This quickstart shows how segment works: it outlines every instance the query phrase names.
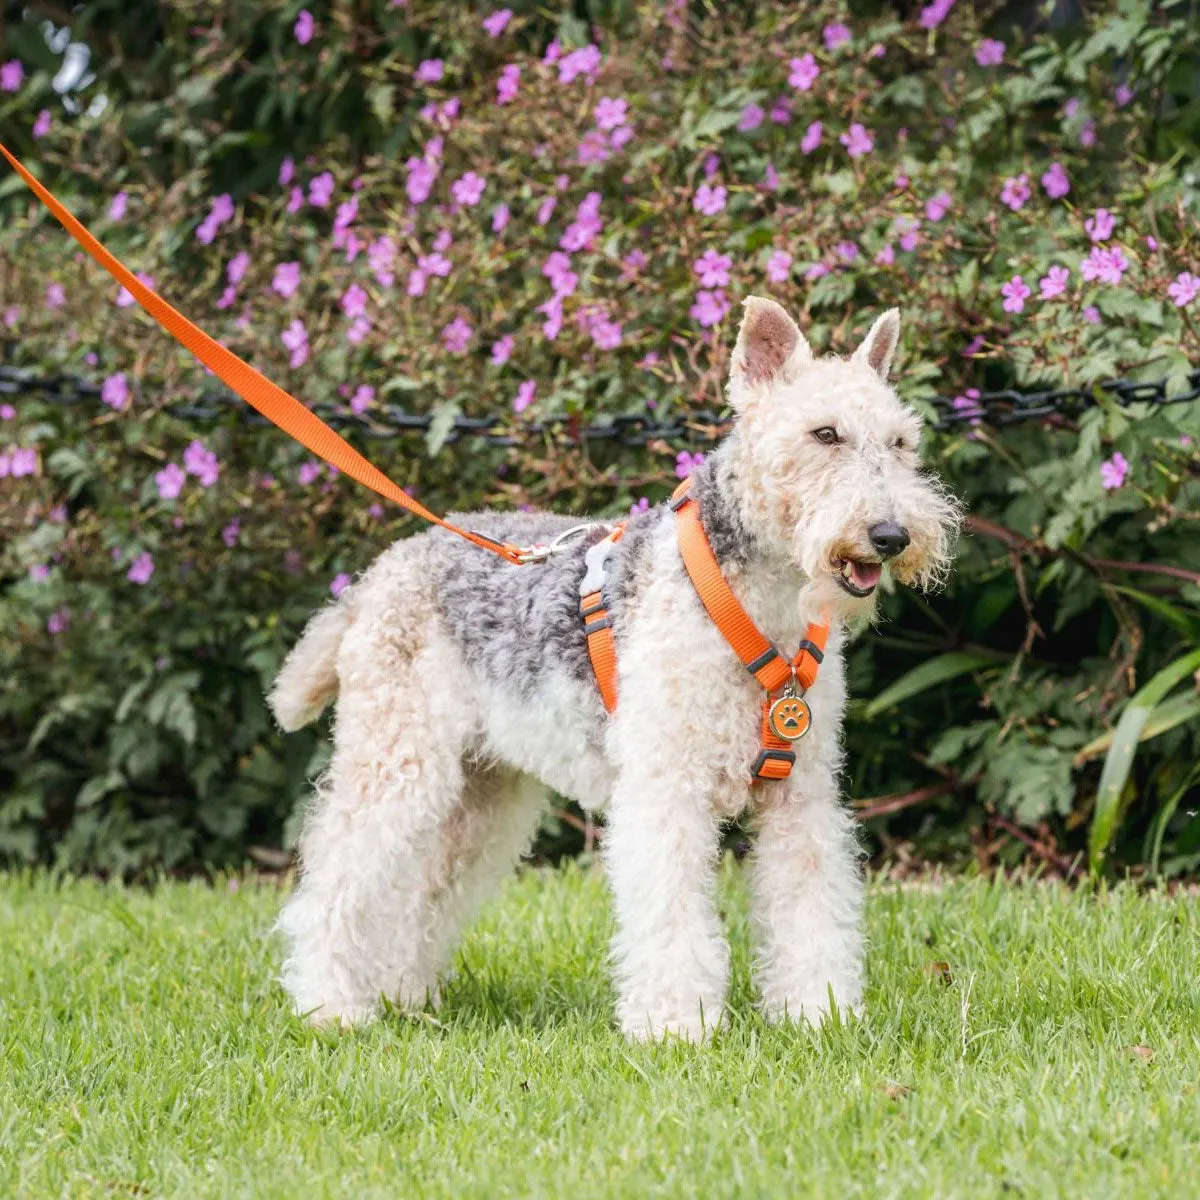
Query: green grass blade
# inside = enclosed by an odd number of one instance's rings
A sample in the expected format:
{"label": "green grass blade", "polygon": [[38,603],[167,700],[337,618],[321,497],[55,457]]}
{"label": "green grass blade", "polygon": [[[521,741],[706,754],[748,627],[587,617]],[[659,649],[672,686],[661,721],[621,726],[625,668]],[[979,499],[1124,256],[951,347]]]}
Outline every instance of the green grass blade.
{"label": "green grass blade", "polygon": [[1200,649],[1181,657],[1161,670],[1128,701],[1117,724],[1103,765],[1089,837],[1089,857],[1093,874],[1101,869],[1105,855],[1119,823],[1122,796],[1128,780],[1137,746],[1153,711],[1178,683],[1200,668]]}
{"label": "green grass blade", "polygon": [[1200,780],[1200,763],[1197,763],[1178,788],[1162,805],[1152,828],[1148,856],[1150,876],[1158,876],[1160,871],[1160,860],[1162,845],[1166,829],[1182,798],[1195,783]]}
{"label": "green grass blade", "polygon": [[977,669],[996,664],[994,659],[967,652],[949,652],[924,662],[898,679],[866,705],[863,716],[868,720],[930,688]]}
{"label": "green grass blade", "polygon": [[1112,590],[1130,598],[1161,619],[1193,643],[1200,643],[1200,617],[1194,613],[1159,597],[1128,586],[1120,585],[1110,585]]}

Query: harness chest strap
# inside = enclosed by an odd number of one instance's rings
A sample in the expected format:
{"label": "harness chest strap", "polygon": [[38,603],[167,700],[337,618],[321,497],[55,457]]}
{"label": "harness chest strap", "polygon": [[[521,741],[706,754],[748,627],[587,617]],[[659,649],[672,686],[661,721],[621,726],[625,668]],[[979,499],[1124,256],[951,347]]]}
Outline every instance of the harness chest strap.
{"label": "harness chest strap", "polygon": [[[751,769],[754,780],[777,780],[787,778],[796,760],[792,743],[807,732],[812,718],[801,694],[816,681],[829,633],[829,621],[811,622],[793,660],[787,659],[757,628],[735,597],[718,564],[701,522],[698,503],[689,494],[690,480],[683,481],[670,502],[676,514],[677,538],[684,564],[706,611],[744,666],[766,692],[762,707],[759,753]],[[587,551],[587,569],[581,587],[581,610],[589,654],[603,701],[608,712],[614,712],[617,700],[615,650],[604,587],[607,562],[613,547],[623,532],[623,526]]]}

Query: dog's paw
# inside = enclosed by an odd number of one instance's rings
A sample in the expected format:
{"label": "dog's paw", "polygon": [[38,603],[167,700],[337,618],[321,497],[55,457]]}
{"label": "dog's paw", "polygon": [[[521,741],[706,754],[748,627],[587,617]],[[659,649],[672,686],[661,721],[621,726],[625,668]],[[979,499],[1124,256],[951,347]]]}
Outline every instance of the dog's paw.
{"label": "dog's paw", "polygon": [[709,1015],[698,1008],[690,1011],[649,1014],[636,1017],[624,1017],[621,1023],[624,1034],[632,1042],[659,1042],[673,1037],[697,1045],[704,1043],[711,1038],[719,1022],[720,1007],[716,1007],[715,1015]]}
{"label": "dog's paw", "polygon": [[[766,1000],[762,1006],[763,1014],[770,1023],[806,1023],[816,1028],[830,1018],[831,1012],[830,997],[828,992],[822,995],[813,994]],[[844,1018],[851,1015],[857,1018],[862,1016],[863,1005],[861,999],[850,1002],[835,1000],[838,1016]]]}

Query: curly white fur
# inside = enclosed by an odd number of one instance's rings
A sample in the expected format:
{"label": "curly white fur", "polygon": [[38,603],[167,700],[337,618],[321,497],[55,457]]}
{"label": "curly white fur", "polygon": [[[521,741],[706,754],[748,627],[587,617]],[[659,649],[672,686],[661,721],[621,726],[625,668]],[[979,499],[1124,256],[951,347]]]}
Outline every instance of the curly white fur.
{"label": "curly white fur", "polygon": [[[618,924],[613,947],[620,1024],[630,1037],[703,1037],[722,1019],[729,955],[713,899],[720,822],[750,810],[760,831],[752,867],[758,981],[769,1017],[818,1020],[833,1002],[857,1010],[863,994],[862,882],[852,821],[838,801],[846,623],[870,614],[873,601],[850,596],[837,580],[838,560],[873,555],[867,529],[885,519],[906,526],[912,542],[892,565],[897,577],[927,587],[944,577],[957,520],[956,504],[917,466],[920,422],[885,382],[898,328],[894,312],[879,319],[854,359],[815,361],[798,329],[776,304],[751,299],[735,353],[729,398],[740,420],[713,466],[715,485],[736,505],[749,547],[725,572],[744,608],[775,645],[794,648],[809,621],[828,611],[836,622],[818,679],[807,695],[815,719],[787,782],[752,786],[749,769],[759,748],[760,692],[702,609],[680,562],[672,515],[664,509],[653,526],[617,633],[619,705],[611,719],[604,714],[593,680],[552,668],[523,690],[467,653],[445,618],[434,566],[436,534],[412,538],[389,549],[335,607],[319,613],[283,668],[271,699],[281,725],[294,729],[338,696],[333,759],[318,788],[301,847],[304,873],[279,922],[290,943],[283,979],[299,1010],[321,1021],[353,1022],[373,1013],[381,996],[409,1006],[435,1000],[461,924],[528,845],[550,788],[608,816],[604,850]],[[836,428],[840,440],[828,446],[812,437],[824,425]]]}

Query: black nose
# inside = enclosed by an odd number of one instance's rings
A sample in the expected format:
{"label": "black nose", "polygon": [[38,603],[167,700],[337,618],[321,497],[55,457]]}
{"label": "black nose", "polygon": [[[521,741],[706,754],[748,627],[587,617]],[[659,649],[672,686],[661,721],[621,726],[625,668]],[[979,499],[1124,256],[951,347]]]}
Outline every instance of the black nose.
{"label": "black nose", "polygon": [[904,551],[911,541],[907,529],[892,521],[877,523],[868,529],[868,536],[873,546],[884,559],[895,557]]}

